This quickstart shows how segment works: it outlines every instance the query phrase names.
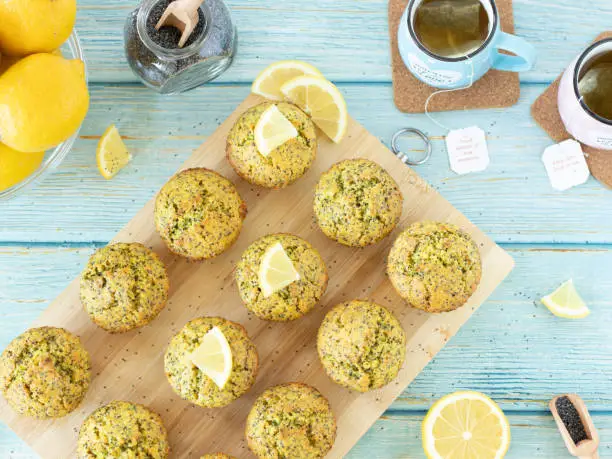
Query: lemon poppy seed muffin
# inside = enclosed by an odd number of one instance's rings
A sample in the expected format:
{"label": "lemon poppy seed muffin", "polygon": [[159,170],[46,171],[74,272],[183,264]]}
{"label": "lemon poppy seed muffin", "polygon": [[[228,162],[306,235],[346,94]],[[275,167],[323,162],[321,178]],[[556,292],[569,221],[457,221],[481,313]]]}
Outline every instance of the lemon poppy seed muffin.
{"label": "lemon poppy seed muffin", "polygon": [[155,208],[155,223],[158,232],[172,253],[196,260],[210,259],[220,254],[229,248],[239,236],[246,213],[246,206],[235,187],[228,179],[213,171],[203,168],[196,168],[181,171],[166,183],[157,196]]}
{"label": "lemon poppy seed muffin", "polygon": [[290,383],[269,388],[258,397],[248,416],[246,424],[246,436],[249,447],[256,456],[263,459],[289,458],[294,459],[314,459],[323,458],[333,446],[336,434],[336,422],[328,401],[317,389],[301,383]]}
{"label": "lemon poppy seed muffin", "polygon": [[[223,407],[240,397],[254,384],[258,369],[258,356],[256,348],[244,328],[238,324],[222,318],[214,317],[205,317],[193,320],[186,324],[182,330],[173,337],[166,351],[164,365],[167,378],[174,391],[182,398],[202,407],[211,408]],[[214,327],[219,328],[228,342],[231,349],[233,363],[230,377],[222,390],[189,359],[190,354],[201,345],[202,338]]]}
{"label": "lemon poppy seed muffin", "polygon": [[482,269],[480,253],[476,244],[470,236],[455,226],[447,223],[429,222],[419,222],[406,229],[395,241],[388,258],[387,271],[392,284],[401,297],[413,307],[429,312],[438,313],[451,311],[463,306],[476,290],[480,282]]}
{"label": "lemon poppy seed muffin", "polygon": [[339,162],[322,175],[315,190],[314,211],[318,225],[328,237],[344,245],[355,247],[362,247],[379,242],[393,230],[401,217],[403,201],[402,195],[395,181],[383,168],[374,162],[366,159],[352,159]]}
{"label": "lemon poppy seed muffin", "polygon": [[122,333],[143,326],[155,319],[165,305],[168,297],[169,281],[165,266],[153,251],[138,243],[115,243],[100,249],[93,254],[81,276],[80,287],[80,297],[84,308],[94,323],[112,333]]}
{"label": "lemon poppy seed muffin", "polygon": [[0,357],[0,390],[11,407],[19,414],[42,419],[63,417],[77,408],[87,392],[90,381],[90,359],[79,338],[64,329],[51,327],[41,327],[28,330],[16,338],[9,344]]}
{"label": "lemon poppy seed muffin", "polygon": [[[275,321],[288,321],[298,319],[313,309],[325,292],[328,281],[328,274],[326,266],[318,251],[311,246],[308,242],[296,236],[288,234],[275,234],[262,237],[249,246],[236,266],[235,277],[241,298],[247,308],[261,319]],[[301,278],[266,298],[261,289],[259,278],[259,271],[265,252],[279,242]]]}
{"label": "lemon poppy seed muffin", "polygon": [[77,450],[78,459],[117,458],[150,459],[163,459],[169,457],[169,443],[167,437],[167,432],[159,415],[141,405],[123,401],[115,401],[98,409],[88,416],[81,426],[78,439]]}
{"label": "lemon poppy seed muffin", "polygon": [[318,332],[317,347],[320,359],[328,376],[338,384],[359,392],[365,392],[383,387],[395,379],[404,362],[406,350],[406,335],[399,321],[389,310],[373,302],[356,300],[337,305],[326,315]]}
{"label": "lemon poppy seed muffin", "polygon": [[216,453],[214,454],[207,454],[201,457],[201,459],[236,459],[235,457],[222,453]]}
{"label": "lemon poppy seed muffin", "polygon": [[[317,144],[315,127],[309,116],[293,104],[282,102],[265,102],[249,109],[240,117],[230,132],[227,141],[226,153],[229,162],[238,174],[252,184],[264,187],[277,189],[288,186],[304,175],[311,166],[316,156]],[[276,105],[279,110],[294,126],[298,132],[298,136],[288,141],[274,150],[267,156],[260,154],[256,147],[254,132],[257,124],[263,113],[272,105]]]}

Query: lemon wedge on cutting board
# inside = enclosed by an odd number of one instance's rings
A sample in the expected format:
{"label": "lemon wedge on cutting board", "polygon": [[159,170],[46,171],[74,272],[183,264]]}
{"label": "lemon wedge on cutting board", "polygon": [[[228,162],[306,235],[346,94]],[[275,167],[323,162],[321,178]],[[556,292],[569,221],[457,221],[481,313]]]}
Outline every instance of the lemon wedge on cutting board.
{"label": "lemon wedge on cutting board", "polygon": [[294,125],[286,118],[276,105],[272,105],[264,112],[257,123],[254,131],[255,143],[260,154],[267,156],[274,150],[288,141],[298,136],[298,132]]}
{"label": "lemon wedge on cutting board", "polygon": [[310,115],[313,121],[333,142],[338,143],[344,138],[348,125],[348,110],[343,96],[334,84],[322,77],[306,75],[294,78],[283,85],[281,91],[287,100],[293,103]]}
{"label": "lemon wedge on cutting board", "polygon": [[252,86],[252,92],[272,100],[282,101],[284,97],[281,91],[281,87],[288,81],[299,76],[306,75],[310,75],[321,76],[321,72],[315,67],[305,62],[294,60],[287,60],[274,63],[263,70],[255,80]]}
{"label": "lemon wedge on cutting board", "polygon": [[425,452],[430,459],[471,459],[475,458],[488,459],[500,459],[504,457],[509,447],[511,435],[509,423],[503,412],[496,403],[484,394],[466,391],[450,394],[437,401],[429,411],[423,422],[422,429],[422,439]]}
{"label": "lemon wedge on cutting board", "polygon": [[571,279],[559,287],[556,291],[542,298],[542,303],[554,314],[559,317],[571,319],[577,319],[587,317],[591,312],[580,296],[577,291]]}
{"label": "lemon wedge on cutting board", "polygon": [[122,169],[128,164],[132,157],[124,143],[115,125],[111,125],[106,130],[99,141],[96,153],[96,158],[99,171],[102,176],[107,179],[111,179]]}
{"label": "lemon wedge on cutting board", "polygon": [[218,327],[213,327],[202,339],[201,343],[192,353],[190,357],[191,361],[222,390],[224,388],[231,375],[233,363],[231,347],[223,333]]}
{"label": "lemon wedge on cutting board", "polygon": [[264,297],[269,297],[274,293],[284,288],[294,282],[299,280],[300,276],[294,267],[293,263],[284,250],[281,243],[277,243],[266,250],[261,262],[259,272],[259,281]]}

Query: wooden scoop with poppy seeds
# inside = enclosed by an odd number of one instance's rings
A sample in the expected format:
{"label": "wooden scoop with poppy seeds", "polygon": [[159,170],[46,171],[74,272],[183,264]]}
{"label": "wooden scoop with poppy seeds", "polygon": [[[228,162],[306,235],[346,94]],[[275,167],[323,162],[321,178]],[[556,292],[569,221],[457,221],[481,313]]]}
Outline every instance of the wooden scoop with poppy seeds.
{"label": "wooden scoop with poppy seeds", "polygon": [[577,395],[573,394],[565,394],[553,398],[549,404],[550,409],[569,452],[574,456],[583,459],[599,459],[599,455],[597,451],[599,446],[599,436],[584,401]]}
{"label": "wooden scoop with poppy seeds", "polygon": [[169,4],[155,27],[157,31],[164,26],[169,26],[174,27],[181,32],[181,37],[178,44],[179,49],[183,47],[197,26],[199,19],[198,9],[204,0],[175,0]]}

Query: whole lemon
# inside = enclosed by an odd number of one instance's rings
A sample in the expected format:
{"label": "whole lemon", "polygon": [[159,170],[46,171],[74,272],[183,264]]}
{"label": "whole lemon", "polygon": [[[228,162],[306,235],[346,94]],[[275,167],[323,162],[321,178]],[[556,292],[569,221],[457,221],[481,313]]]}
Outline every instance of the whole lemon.
{"label": "whole lemon", "polygon": [[0,78],[0,141],[16,150],[24,152],[38,152],[53,148],[70,137],[78,129],[86,115],[89,105],[89,97],[85,74],[84,62],[77,60],[69,60],[56,55],[42,53],[29,56],[12,65]]}
{"label": "whole lemon", "polygon": [[19,183],[33,173],[40,165],[44,158],[45,152],[31,153],[22,153],[10,148],[0,142],[0,192],[8,188]]}
{"label": "whole lemon", "polygon": [[76,0],[0,0],[0,51],[4,54],[19,56],[42,52],[49,52],[59,47],[70,35],[74,26],[76,18]]}

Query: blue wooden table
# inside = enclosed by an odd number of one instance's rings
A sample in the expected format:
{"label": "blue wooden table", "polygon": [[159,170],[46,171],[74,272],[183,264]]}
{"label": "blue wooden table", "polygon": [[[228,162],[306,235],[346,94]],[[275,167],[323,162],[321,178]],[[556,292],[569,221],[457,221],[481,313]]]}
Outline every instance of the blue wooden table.
{"label": "blue wooden table", "polygon": [[[552,143],[529,116],[530,105],[573,57],[600,32],[612,26],[611,0],[514,0],[517,33],[532,42],[540,52],[537,67],[521,76],[521,102],[509,109],[435,115],[445,124],[458,127],[476,124],[486,130],[492,163],[485,173],[458,177],[450,171],[443,147],[443,131],[422,115],[401,115],[392,103],[386,0],[229,0],[239,31],[239,54],[233,67],[216,82],[183,95],[160,97],[136,82],[123,57],[123,20],[137,0],[79,0],[78,30],[85,47],[91,84],[91,108],[74,150],[54,174],[20,198],[0,205],[0,349],[24,329],[81,270],[92,250],[105,244],[142,206],[248,93],[251,80],[268,64],[279,59],[299,58],[312,62],[337,84],[345,95],[351,114],[387,145],[394,131],[409,124],[433,135],[435,151],[431,162],[416,170],[442,194],[514,256],[517,269],[351,452],[350,458],[421,458],[420,424],[428,407],[442,395],[462,388],[486,392],[502,406],[511,421],[513,438],[508,458],[569,458],[547,409],[548,400],[556,393],[577,392],[586,400],[603,439],[601,458],[612,456],[612,193],[594,180],[565,193],[551,189],[540,158],[545,147]],[[95,145],[105,127],[116,122],[134,156],[133,162],[111,182],[100,177],[95,166]],[[539,304],[539,298],[572,276],[593,313],[581,322],[557,319]],[[0,459],[35,456],[6,426],[0,426]]]}

